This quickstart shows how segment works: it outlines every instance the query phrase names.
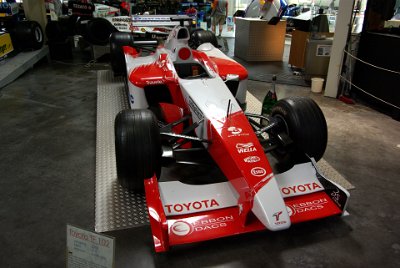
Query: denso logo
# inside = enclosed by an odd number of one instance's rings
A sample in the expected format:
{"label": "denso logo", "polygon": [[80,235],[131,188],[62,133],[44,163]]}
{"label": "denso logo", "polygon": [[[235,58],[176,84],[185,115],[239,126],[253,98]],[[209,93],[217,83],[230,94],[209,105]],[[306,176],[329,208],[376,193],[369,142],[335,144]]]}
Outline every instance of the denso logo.
{"label": "denso logo", "polygon": [[165,205],[166,210],[167,208],[167,213],[187,213],[191,212],[198,211],[209,208],[218,207],[220,206],[218,202],[214,199],[210,199],[212,200],[206,200],[191,202],[184,203],[170,204]]}
{"label": "denso logo", "polygon": [[251,142],[249,143],[237,143],[236,146],[238,153],[245,153],[254,152],[258,150],[255,148],[253,143]]}
{"label": "denso logo", "polygon": [[260,158],[257,156],[251,156],[247,157],[243,159],[245,161],[243,162],[250,163],[255,163],[260,161]]}
{"label": "denso logo", "polygon": [[324,189],[318,183],[314,182],[315,183],[307,183],[299,185],[290,186],[281,188],[281,192],[285,195],[295,194],[297,193],[301,193],[309,191],[313,191],[321,189]]}
{"label": "denso logo", "polygon": [[253,176],[262,177],[266,175],[266,170],[263,168],[259,167],[255,167],[251,169],[251,173]]}

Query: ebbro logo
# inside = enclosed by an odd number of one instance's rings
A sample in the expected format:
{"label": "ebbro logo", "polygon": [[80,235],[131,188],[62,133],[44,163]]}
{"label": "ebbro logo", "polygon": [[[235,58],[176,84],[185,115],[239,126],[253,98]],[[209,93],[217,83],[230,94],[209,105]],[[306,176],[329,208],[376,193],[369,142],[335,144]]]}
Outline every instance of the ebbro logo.
{"label": "ebbro logo", "polygon": [[266,170],[263,168],[259,167],[255,167],[251,169],[251,173],[253,176],[262,177],[266,175]]}
{"label": "ebbro logo", "polygon": [[173,231],[171,232],[178,236],[185,236],[191,234],[193,231],[193,226],[190,224],[184,221],[177,221],[171,226],[170,230]]}
{"label": "ebbro logo", "polygon": [[290,217],[295,214],[295,210],[290,207],[291,206],[286,206],[287,211],[289,216]]}
{"label": "ebbro logo", "polygon": [[247,157],[243,159],[245,161],[243,162],[250,163],[255,163],[260,161],[260,158],[257,156],[251,156]]}
{"label": "ebbro logo", "polygon": [[258,150],[255,148],[253,143],[251,142],[249,143],[237,143],[236,146],[238,153],[245,153],[254,152]]}
{"label": "ebbro logo", "polygon": [[316,211],[324,209],[325,205],[329,202],[326,198],[322,198],[320,199],[316,199],[311,201],[303,202],[296,203],[289,205],[286,206],[289,216],[292,216],[296,214],[299,214],[308,212],[313,213]]}
{"label": "ebbro logo", "polygon": [[199,220],[191,223],[184,221],[177,221],[172,224],[170,228],[170,232],[176,235],[181,237],[189,235],[193,233],[208,231],[217,231],[218,229],[228,227],[229,224],[234,221],[234,218],[231,214],[226,216],[222,216],[215,218],[208,218]]}

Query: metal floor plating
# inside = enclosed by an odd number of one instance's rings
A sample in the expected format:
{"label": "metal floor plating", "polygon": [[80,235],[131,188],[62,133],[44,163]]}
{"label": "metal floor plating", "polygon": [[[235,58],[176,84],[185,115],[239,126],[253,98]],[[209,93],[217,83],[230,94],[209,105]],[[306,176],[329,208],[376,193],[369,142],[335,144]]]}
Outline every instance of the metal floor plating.
{"label": "metal floor plating", "polygon": [[148,223],[147,211],[145,199],[144,195],[131,193],[120,186],[117,180],[114,141],[114,120],[117,113],[122,110],[128,108],[128,104],[125,96],[124,83],[122,77],[114,78],[112,71],[103,70],[98,72],[97,97],[97,123],[96,146],[96,175],[95,204],[95,231],[100,232],[130,228]]}
{"label": "metal floor plating", "polygon": [[[117,180],[117,176],[115,159],[114,136],[114,119],[118,112],[128,108],[128,104],[125,93],[124,87],[125,87],[122,77],[114,77],[111,70],[102,70],[97,72],[97,123],[96,146],[96,173],[95,196],[95,230],[98,232],[103,232],[121,229],[125,229],[148,224],[147,208],[144,195],[131,193],[120,186]],[[322,158],[318,163],[319,170],[328,178],[349,190],[355,187],[350,183]],[[247,93],[248,111],[258,113],[261,109],[261,103],[252,95]]]}

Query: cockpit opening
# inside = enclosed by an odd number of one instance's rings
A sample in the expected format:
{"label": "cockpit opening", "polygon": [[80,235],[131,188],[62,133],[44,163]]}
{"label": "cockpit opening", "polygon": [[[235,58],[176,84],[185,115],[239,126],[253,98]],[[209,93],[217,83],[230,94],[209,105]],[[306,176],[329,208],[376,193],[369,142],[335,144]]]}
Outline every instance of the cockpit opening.
{"label": "cockpit opening", "polygon": [[174,63],[174,66],[179,77],[179,78],[184,79],[208,78],[210,78],[209,74],[207,72],[201,64],[197,63],[189,62],[191,63]]}

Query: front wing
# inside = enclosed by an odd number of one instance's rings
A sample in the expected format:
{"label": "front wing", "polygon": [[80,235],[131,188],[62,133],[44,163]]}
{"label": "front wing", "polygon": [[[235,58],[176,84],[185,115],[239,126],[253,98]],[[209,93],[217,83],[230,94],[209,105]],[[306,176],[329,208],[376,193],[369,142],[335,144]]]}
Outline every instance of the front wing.
{"label": "front wing", "polygon": [[[170,246],[196,242],[267,229],[265,225],[251,212],[246,215],[242,215],[243,211],[238,204],[239,195],[229,182],[201,185],[189,185],[177,181],[167,182],[158,182],[156,176],[145,180],[145,191],[152,233],[156,252],[167,251]],[[287,172],[280,174],[276,174],[274,178],[277,182],[292,224],[338,215],[347,215],[346,208],[349,194],[345,189],[322,176],[318,171],[313,160],[311,162],[297,165]],[[280,213],[275,213],[272,220],[278,224],[280,220]],[[266,199],[262,205],[267,206],[275,201]]]}

